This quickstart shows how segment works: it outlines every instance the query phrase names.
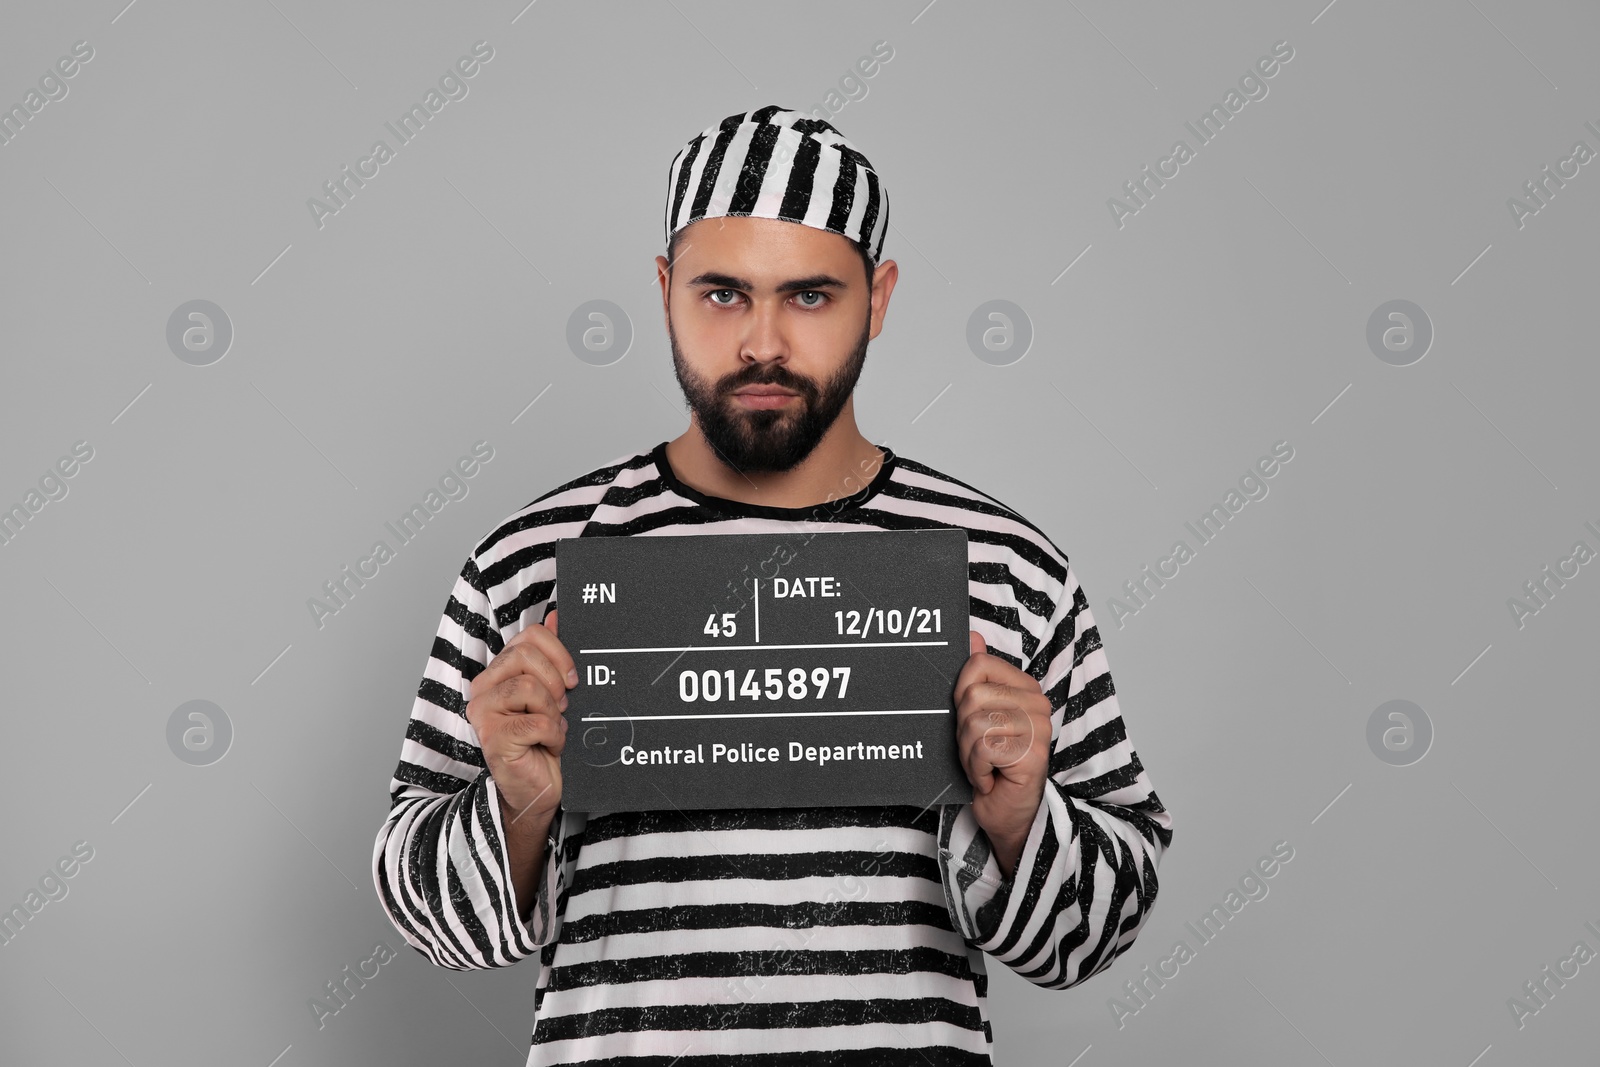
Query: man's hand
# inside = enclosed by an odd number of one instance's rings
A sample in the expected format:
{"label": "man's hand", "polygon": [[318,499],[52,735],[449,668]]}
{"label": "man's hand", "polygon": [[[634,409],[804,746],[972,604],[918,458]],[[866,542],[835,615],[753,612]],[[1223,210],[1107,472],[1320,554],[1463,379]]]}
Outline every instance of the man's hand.
{"label": "man's hand", "polygon": [[575,662],[556,636],[557,612],[550,612],[544,624],[530,625],[512,637],[484,670],[471,681],[466,717],[476,732],[490,772],[513,822],[531,815],[530,825],[548,825],[548,817],[559,804],[563,792],[559,760],[568,727],[562,714],[568,703],[565,690],[577,684]]}
{"label": "man's hand", "polygon": [[957,749],[964,769],[976,792],[972,805],[974,816],[989,838],[999,864],[1008,876],[1012,875],[1042,798],[1049,765],[1052,708],[1037,679],[1002,659],[990,654],[980,632],[969,631],[970,657],[958,675],[954,689]]}

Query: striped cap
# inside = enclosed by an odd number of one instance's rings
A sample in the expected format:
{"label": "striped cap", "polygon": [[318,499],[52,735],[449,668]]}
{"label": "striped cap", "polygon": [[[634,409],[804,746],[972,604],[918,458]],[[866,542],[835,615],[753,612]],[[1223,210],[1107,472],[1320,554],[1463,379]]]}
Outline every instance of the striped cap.
{"label": "striped cap", "polygon": [[677,230],[703,218],[723,216],[759,217],[794,222],[837,233],[864,248],[874,263],[879,262],[887,228],[888,196],[869,160],[827,121],[771,104],[754,111],[732,115],[694,137],[675,156],[670,167],[665,223],[667,241]]}

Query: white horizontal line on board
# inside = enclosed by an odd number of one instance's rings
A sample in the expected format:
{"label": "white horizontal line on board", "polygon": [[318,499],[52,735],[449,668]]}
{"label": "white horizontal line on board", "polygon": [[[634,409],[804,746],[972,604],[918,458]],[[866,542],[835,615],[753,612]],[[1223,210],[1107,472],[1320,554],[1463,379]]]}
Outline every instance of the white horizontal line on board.
{"label": "white horizontal line on board", "polygon": [[902,647],[940,645],[949,645],[948,640],[934,641],[866,642],[849,642],[802,644],[759,644],[733,645],[594,648],[580,648],[580,653],[596,653],[659,652],[748,650],[807,649],[867,647]]}
{"label": "white horizontal line on board", "polygon": [[891,715],[950,714],[949,709],[911,709],[907,710],[883,710],[771,712],[687,714],[625,716],[609,716],[597,715],[585,716],[579,721],[641,721],[738,718]]}

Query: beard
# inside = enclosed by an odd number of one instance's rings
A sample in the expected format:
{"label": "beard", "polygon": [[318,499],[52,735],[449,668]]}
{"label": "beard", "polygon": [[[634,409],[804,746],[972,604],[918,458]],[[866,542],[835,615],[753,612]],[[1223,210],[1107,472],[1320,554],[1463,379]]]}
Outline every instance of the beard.
{"label": "beard", "polygon": [[[739,472],[781,472],[791,470],[810,454],[836,420],[851,395],[863,368],[870,335],[869,315],[846,363],[824,383],[794,373],[778,362],[767,365],[753,363],[712,383],[694,373],[684,360],[669,318],[668,327],[675,374],[705,439],[724,462]],[[798,393],[798,401],[777,409],[742,409],[731,399],[734,391],[749,385],[773,385]]]}

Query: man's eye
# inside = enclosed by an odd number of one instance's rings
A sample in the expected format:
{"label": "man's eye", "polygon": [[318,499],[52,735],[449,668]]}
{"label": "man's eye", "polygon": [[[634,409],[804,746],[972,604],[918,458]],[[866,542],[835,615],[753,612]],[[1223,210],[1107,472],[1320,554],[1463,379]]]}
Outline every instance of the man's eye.
{"label": "man's eye", "polygon": [[819,298],[817,302],[813,303],[803,302],[802,306],[810,308],[818,307],[826,299],[826,295],[817,291],[802,291],[798,296],[813,296]]}
{"label": "man's eye", "polygon": [[723,293],[738,295],[736,290],[728,289],[711,290],[707,295],[712,298],[712,302],[724,306],[728,305],[721,301],[715,300],[716,294]]}

